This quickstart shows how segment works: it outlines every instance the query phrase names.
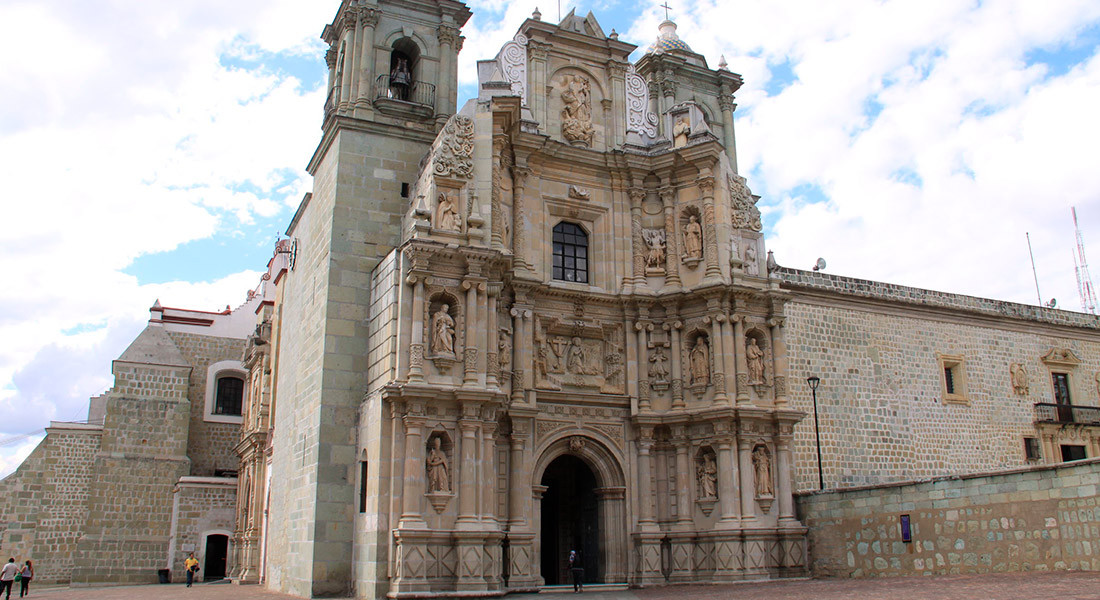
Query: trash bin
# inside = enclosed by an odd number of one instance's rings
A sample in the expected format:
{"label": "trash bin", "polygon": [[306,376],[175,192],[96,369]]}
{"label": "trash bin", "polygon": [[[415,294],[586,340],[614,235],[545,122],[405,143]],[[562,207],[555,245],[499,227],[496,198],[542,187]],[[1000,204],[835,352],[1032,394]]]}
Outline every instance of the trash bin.
{"label": "trash bin", "polygon": [[171,584],[171,573],[170,569],[158,569],[159,584]]}

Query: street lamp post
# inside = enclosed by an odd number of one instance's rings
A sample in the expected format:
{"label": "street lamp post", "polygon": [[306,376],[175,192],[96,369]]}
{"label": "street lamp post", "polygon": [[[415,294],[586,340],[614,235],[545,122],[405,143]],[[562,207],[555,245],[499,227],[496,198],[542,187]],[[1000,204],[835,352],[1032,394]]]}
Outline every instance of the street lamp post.
{"label": "street lamp post", "polygon": [[820,382],[820,378],[816,376],[811,376],[807,378],[807,382],[812,392],[814,412],[815,431],[819,481],[819,489],[824,490],[821,450],[820,433],[817,404],[816,397],[816,390]]}

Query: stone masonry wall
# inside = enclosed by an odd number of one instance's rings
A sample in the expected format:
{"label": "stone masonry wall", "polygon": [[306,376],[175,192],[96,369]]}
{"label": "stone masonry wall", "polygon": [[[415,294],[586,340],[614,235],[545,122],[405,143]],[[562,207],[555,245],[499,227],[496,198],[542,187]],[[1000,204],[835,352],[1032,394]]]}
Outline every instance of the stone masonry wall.
{"label": "stone masonry wall", "polygon": [[233,569],[234,550],[232,546],[232,534],[235,523],[236,489],[237,478],[225,478],[221,483],[209,483],[183,482],[175,487],[176,532],[172,567],[172,582],[185,581],[186,575],[182,564],[190,552],[194,552],[200,563],[199,580],[205,576],[206,557],[202,552],[204,534],[229,532],[230,544],[227,553],[226,575]]}
{"label": "stone masonry wall", "polygon": [[[1037,570],[1100,570],[1100,460],[1091,460],[952,478],[809,494],[798,497],[800,519],[809,527],[811,564],[814,576],[873,577],[907,575],[958,574]],[[900,515],[911,515],[912,542],[901,541]]]}
{"label": "stone masonry wall", "polygon": [[[938,294],[939,305],[928,309],[900,299],[908,288],[868,300],[854,295],[873,292],[855,290],[852,297],[834,294],[844,279],[832,276],[830,288],[794,287],[792,300],[786,305],[786,339],[790,360],[790,395],[793,406],[808,415],[795,429],[795,489],[809,490],[818,488],[812,395],[805,382],[811,374],[822,378],[817,393],[825,487],[864,485],[986,471],[1026,465],[1023,438],[1036,436],[1034,404],[1054,402],[1050,368],[1039,359],[1053,349],[1070,348],[1082,362],[1070,370],[1074,405],[1100,406],[1095,378],[1100,370],[1100,322],[1089,328],[1076,316],[1040,314],[1035,321],[983,314],[970,305],[970,298]],[[939,354],[963,356],[965,403],[945,402]],[[1014,363],[1024,364],[1029,377],[1029,392],[1023,396],[1014,393],[1009,368]]]}
{"label": "stone masonry wall", "polygon": [[84,530],[93,461],[100,444],[101,428],[91,426],[62,424],[48,429],[46,437],[16,471],[0,482],[0,554],[16,558],[19,563],[28,560],[36,561],[36,581],[48,584],[70,582],[78,541]]}
{"label": "stone masonry wall", "polygon": [[229,423],[217,423],[204,421],[208,366],[219,361],[241,360],[245,341],[240,339],[217,337],[177,332],[168,333],[185,359],[193,368],[190,379],[188,394],[191,403],[190,412],[191,419],[188,443],[188,455],[191,460],[191,476],[214,476],[217,469],[234,470],[238,468],[239,461],[233,449],[239,437],[240,425]]}
{"label": "stone masonry wall", "polygon": [[398,352],[407,353],[407,348],[400,348],[397,342],[398,334],[397,328],[398,324],[397,314],[400,285],[401,254],[395,250],[382,260],[372,273],[371,282],[371,294],[369,310],[368,390],[374,390],[389,383],[394,379],[398,361],[407,362],[407,355],[398,359]]}

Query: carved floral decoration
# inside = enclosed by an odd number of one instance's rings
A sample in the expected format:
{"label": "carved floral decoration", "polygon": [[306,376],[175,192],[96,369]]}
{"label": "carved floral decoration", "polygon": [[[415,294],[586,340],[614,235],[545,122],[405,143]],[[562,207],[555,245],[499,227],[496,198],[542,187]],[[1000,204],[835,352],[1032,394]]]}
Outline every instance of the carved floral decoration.
{"label": "carved floral decoration", "polygon": [[473,169],[472,155],[473,149],[473,121],[468,117],[461,115],[455,115],[450,118],[437,139],[433,148],[433,171],[436,175],[463,178],[471,178]]}
{"label": "carved floral decoration", "polygon": [[758,199],[753,196],[744,178],[737,175],[728,175],[728,185],[730,190],[732,206],[732,224],[735,229],[746,229],[758,232],[762,230],[761,214],[756,205]]}

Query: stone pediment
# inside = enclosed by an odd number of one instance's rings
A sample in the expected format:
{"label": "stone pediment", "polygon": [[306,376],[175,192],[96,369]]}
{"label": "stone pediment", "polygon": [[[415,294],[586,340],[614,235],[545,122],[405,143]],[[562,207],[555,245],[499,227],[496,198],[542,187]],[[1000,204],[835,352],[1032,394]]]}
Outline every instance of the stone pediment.
{"label": "stone pediment", "polygon": [[576,15],[573,8],[562,20],[558,25],[560,29],[577,33],[600,39],[604,39],[607,37],[591,11],[583,18]]}
{"label": "stone pediment", "polygon": [[1072,367],[1079,365],[1081,361],[1071,349],[1065,348],[1052,348],[1048,353],[1040,358],[1044,363],[1051,366]]}

